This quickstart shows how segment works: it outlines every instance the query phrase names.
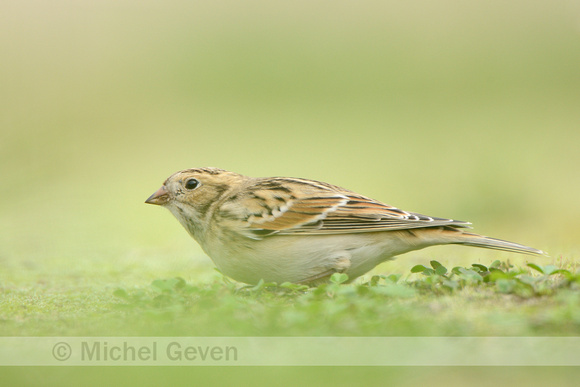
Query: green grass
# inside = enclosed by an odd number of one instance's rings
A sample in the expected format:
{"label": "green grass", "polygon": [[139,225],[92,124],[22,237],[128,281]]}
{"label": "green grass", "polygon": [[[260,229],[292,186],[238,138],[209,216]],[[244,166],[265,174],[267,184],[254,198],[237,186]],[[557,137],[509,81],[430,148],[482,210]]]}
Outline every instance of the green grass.
{"label": "green grass", "polygon": [[343,284],[347,275],[333,275],[331,283],[312,288],[294,284],[266,284],[262,282],[253,286],[243,286],[217,274],[215,279],[200,283],[188,283],[183,278],[156,279],[148,286],[113,289],[89,289],[48,293],[33,289],[2,289],[2,326],[4,335],[47,336],[71,335],[78,336],[369,336],[490,336],[578,335],[580,331],[580,273],[550,265],[542,266],[531,264],[522,269],[496,260],[489,268],[481,264],[448,269],[436,261],[431,261],[431,267],[417,265],[408,273],[372,276],[368,281],[359,280],[352,284]]}

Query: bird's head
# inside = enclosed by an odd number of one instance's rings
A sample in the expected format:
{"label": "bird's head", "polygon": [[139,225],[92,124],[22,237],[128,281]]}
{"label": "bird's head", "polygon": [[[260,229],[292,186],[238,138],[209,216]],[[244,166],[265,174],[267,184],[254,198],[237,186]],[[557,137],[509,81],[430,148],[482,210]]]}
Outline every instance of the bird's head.
{"label": "bird's head", "polygon": [[159,189],[148,198],[144,203],[159,205],[168,208],[192,235],[199,236],[199,230],[204,227],[213,204],[218,202],[228,192],[238,187],[246,178],[242,175],[216,168],[195,168],[177,172],[170,176]]}

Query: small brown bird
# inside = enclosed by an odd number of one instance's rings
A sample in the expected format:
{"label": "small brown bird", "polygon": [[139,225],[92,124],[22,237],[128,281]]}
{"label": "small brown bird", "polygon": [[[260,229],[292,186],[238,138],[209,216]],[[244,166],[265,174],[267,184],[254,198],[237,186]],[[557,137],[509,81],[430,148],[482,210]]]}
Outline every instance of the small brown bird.
{"label": "small brown bird", "polygon": [[306,179],[278,177],[254,178],[215,168],[196,168],[180,171],[170,176],[159,190],[147,199],[146,203],[160,205],[169,209],[224,274],[242,282],[253,284],[262,279],[267,282],[287,282],[314,284],[326,281],[334,273],[346,273],[351,280],[367,272],[379,264],[400,254],[434,245],[457,244],[530,254],[541,255],[542,251],[523,245],[466,232],[470,223],[407,212],[334,185]]}

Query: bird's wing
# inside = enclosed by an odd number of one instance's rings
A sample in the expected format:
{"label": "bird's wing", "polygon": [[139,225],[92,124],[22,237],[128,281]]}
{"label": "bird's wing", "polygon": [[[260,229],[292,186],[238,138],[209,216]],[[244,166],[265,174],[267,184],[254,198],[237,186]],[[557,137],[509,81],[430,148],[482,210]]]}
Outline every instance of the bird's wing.
{"label": "bird's wing", "polygon": [[305,179],[289,178],[271,178],[261,180],[245,188],[243,192],[234,195],[219,208],[218,215],[220,221],[226,222],[228,227],[250,238],[259,239],[272,235],[315,235],[372,232],[441,226],[468,227],[470,223],[456,220],[432,217],[405,211],[396,208],[333,185]]}

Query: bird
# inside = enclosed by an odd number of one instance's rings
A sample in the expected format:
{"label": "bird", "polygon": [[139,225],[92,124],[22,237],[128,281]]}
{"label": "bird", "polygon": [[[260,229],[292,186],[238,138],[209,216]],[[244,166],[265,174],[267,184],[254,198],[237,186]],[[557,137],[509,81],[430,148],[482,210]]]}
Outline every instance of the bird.
{"label": "bird", "polygon": [[338,186],[310,179],[285,177],[251,177],[213,167],[183,169],[168,177],[160,188],[144,202],[167,208],[198,243],[223,274],[239,282],[255,284],[261,281],[281,284],[287,282],[314,286],[327,282],[334,273],[346,273],[350,281],[368,272],[379,264],[407,252],[435,245],[456,244],[535,255],[546,255],[542,250],[469,232],[470,222],[424,215],[402,210]]}

